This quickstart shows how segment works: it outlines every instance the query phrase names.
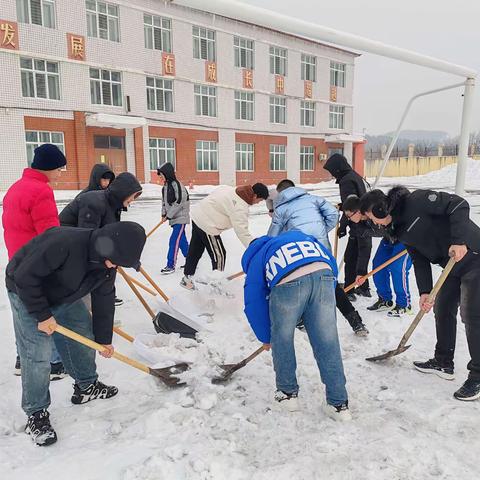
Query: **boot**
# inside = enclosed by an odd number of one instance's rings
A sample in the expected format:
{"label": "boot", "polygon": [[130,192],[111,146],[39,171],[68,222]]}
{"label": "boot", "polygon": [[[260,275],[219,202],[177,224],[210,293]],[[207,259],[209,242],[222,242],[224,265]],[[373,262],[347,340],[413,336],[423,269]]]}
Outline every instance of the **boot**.
{"label": "boot", "polygon": [[363,323],[361,318],[358,312],[354,311],[352,312],[345,317],[352,328],[352,329],[357,336],[365,336],[369,334],[368,330]]}
{"label": "boot", "polygon": [[57,435],[50,423],[49,416],[49,412],[45,409],[36,412],[29,416],[25,428],[25,433],[31,436],[32,439],[37,446],[47,446],[57,442]]}
{"label": "boot", "polygon": [[107,399],[112,397],[116,395],[118,391],[117,387],[113,386],[108,386],[97,380],[97,381],[91,384],[86,388],[82,389],[76,384],[74,384],[74,393],[71,398],[71,402],[74,404],[83,404],[98,398],[103,399]]}

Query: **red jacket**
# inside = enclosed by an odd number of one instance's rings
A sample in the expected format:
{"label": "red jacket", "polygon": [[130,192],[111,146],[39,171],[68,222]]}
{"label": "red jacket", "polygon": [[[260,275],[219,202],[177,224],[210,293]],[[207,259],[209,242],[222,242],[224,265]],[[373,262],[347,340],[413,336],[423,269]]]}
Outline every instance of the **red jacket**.
{"label": "red jacket", "polygon": [[18,250],[36,236],[42,233],[49,228],[59,225],[58,213],[52,189],[48,183],[48,177],[38,170],[27,168],[23,171],[22,178],[11,186],[4,197],[2,221],[4,232],[4,238],[10,260]]}

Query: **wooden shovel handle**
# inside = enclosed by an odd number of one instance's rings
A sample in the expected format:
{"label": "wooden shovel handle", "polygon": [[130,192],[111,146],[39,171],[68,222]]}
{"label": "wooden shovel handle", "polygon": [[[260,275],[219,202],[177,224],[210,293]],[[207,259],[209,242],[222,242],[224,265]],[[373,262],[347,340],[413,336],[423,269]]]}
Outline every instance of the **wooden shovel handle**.
{"label": "wooden shovel handle", "polygon": [[139,287],[153,296],[157,296],[157,293],[141,282],[133,277],[127,274],[127,275],[132,282],[134,284]]}
{"label": "wooden shovel handle", "polygon": [[151,317],[153,319],[155,316],[155,314],[143,297],[141,294],[132,282],[129,277],[125,272],[122,267],[117,267],[117,271],[120,273],[134,293],[140,301]]}
{"label": "wooden shovel handle", "polygon": [[254,359],[266,349],[265,345],[263,345],[260,347],[250,355],[236,365],[236,370],[245,366]]}
{"label": "wooden shovel handle", "polygon": [[161,295],[163,299],[167,302],[169,301],[169,297],[164,293],[152,278],[144,269],[143,267],[140,267],[140,271],[145,278],[157,292]]}
{"label": "wooden shovel handle", "polygon": [[339,240],[338,233],[340,225],[340,222],[337,222],[334,233],[334,247],[333,254],[335,259],[337,259],[338,250],[338,246]]}
{"label": "wooden shovel handle", "polygon": [[114,332],[123,338],[132,343],[133,343],[134,339],[134,338],[120,328],[114,326],[113,329]]}
{"label": "wooden shovel handle", "polygon": [[166,220],[162,219],[147,235],[146,237],[148,238],[149,237],[164,223],[165,223]]}
{"label": "wooden shovel handle", "polygon": [[[81,335],[73,331],[62,326],[57,324],[56,331],[57,332],[88,347],[101,352],[105,351],[105,347],[100,344]],[[150,374],[150,368],[146,365],[131,358],[119,353],[115,351],[112,356],[114,358],[118,360],[142,371]]]}
{"label": "wooden shovel handle", "polygon": [[241,271],[227,277],[227,280],[230,281],[240,277],[244,275],[244,273],[245,272]]}

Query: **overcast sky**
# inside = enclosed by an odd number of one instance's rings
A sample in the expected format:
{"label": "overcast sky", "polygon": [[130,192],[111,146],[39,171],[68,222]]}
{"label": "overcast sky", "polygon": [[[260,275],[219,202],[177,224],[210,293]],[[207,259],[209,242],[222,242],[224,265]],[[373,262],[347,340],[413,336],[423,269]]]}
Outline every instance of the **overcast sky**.
{"label": "overcast sky", "polygon": [[[480,0],[271,0],[242,0],[249,3],[331,27],[463,65],[480,71]],[[355,97],[355,130],[361,133],[364,128],[371,135],[385,133],[396,128],[406,104],[413,94],[462,81],[460,77],[446,74],[369,54],[363,54],[356,62]],[[404,124],[404,129],[441,130],[456,136],[460,131],[461,108],[461,88],[419,99]],[[476,100],[473,124],[473,130],[480,130],[480,79],[477,79]]]}

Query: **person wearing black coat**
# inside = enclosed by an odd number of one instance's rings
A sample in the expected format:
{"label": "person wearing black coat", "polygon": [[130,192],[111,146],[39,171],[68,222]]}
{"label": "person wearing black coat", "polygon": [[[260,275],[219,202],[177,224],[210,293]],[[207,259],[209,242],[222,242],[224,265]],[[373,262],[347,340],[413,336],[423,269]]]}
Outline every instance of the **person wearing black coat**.
{"label": "person wearing black coat", "polygon": [[[15,336],[22,367],[22,407],[28,417],[26,431],[37,445],[50,445],[58,439],[50,423],[48,409],[50,402],[49,388],[50,358],[52,339],[59,352],[67,372],[74,380],[74,391],[71,402],[78,405],[99,398],[110,398],[118,392],[116,387],[106,385],[98,381],[95,362],[95,351],[56,332],[57,323],[101,344],[105,347],[101,355],[107,358],[113,356],[112,334],[114,311],[114,286],[116,266],[140,268],[140,258],[146,239],[145,230],[135,222],[118,222],[96,230],[70,227],[54,227],[36,237],[19,250],[6,267],[6,285],[13,315]],[[82,299],[90,293],[92,301],[92,311],[91,316]]]}
{"label": "person wearing black coat", "polygon": [[103,190],[107,188],[115,178],[115,174],[106,163],[100,163],[93,166],[91,172],[88,186],[83,189],[80,194],[90,191]]}
{"label": "person wearing black coat", "polygon": [[[402,186],[391,189],[386,196],[381,190],[375,190],[366,194],[361,200],[361,209],[371,220],[380,225],[393,225],[393,235],[405,245],[412,259],[417,283],[420,295],[420,308],[426,313],[433,307],[435,316],[437,341],[434,358],[424,362],[414,362],[415,368],[424,373],[433,373],[450,380],[454,378],[454,356],[458,307],[464,323],[471,360],[468,364],[469,376],[461,388],[454,393],[454,397],[460,400],[472,400],[480,398],[480,296],[477,291],[480,281],[480,229],[469,217],[470,208],[468,202],[462,197],[449,193],[430,190],[419,190],[412,192]],[[445,267],[451,256],[457,262],[441,289],[433,305],[428,302],[428,294],[433,288],[431,263]]]}
{"label": "person wearing black coat", "polygon": [[[349,228],[349,237],[344,257],[345,265],[345,285],[350,285],[354,283],[368,272],[368,266],[371,254],[372,242],[370,232],[365,232],[363,224],[358,225],[349,221],[348,217],[344,214],[341,219],[337,235],[341,238],[347,234],[347,225]],[[328,171],[336,180],[336,182],[339,186],[341,202],[343,203],[351,194],[360,197],[366,193],[366,187],[363,179],[351,166],[343,155],[336,153],[331,156],[324,165],[324,169]],[[371,297],[368,279],[362,286],[357,288],[354,292],[367,297]],[[352,292],[349,296],[351,300],[355,300],[355,294]]]}

